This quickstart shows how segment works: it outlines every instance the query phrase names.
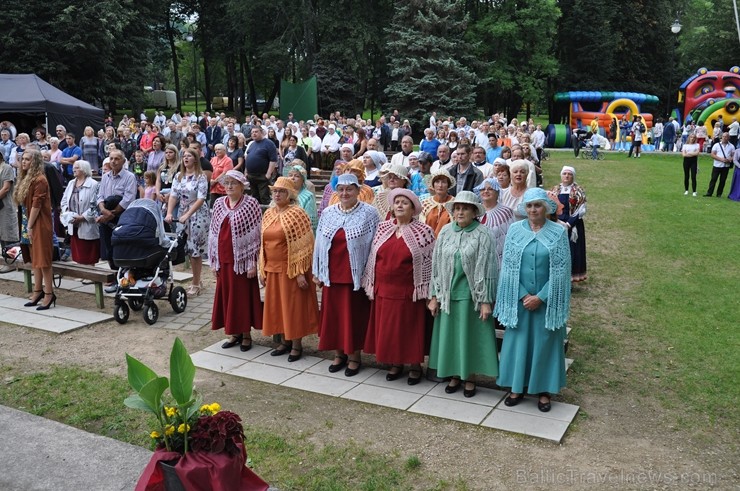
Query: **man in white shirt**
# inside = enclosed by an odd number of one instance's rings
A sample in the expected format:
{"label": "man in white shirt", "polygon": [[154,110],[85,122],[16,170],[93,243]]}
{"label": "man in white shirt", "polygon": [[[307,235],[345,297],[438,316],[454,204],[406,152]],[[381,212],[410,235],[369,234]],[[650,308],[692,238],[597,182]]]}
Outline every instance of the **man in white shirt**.
{"label": "man in white shirt", "polygon": [[531,134],[532,143],[534,147],[539,161],[541,161],[541,158],[544,147],[545,141],[545,135],[542,129],[542,124],[537,124],[535,131]]}
{"label": "man in white shirt", "polygon": [[478,125],[476,131],[474,141],[471,141],[471,143],[474,147],[479,146],[483,148],[485,153],[490,147],[488,139],[489,125],[487,122],[483,122]]}
{"label": "man in white shirt", "polygon": [[733,116],[732,123],[728,126],[729,142],[733,147],[737,148],[738,139],[738,135],[740,131],[740,123],[738,123],[737,118]]}
{"label": "man in white shirt", "polygon": [[391,164],[398,165],[402,165],[408,168],[409,166],[409,156],[413,150],[413,139],[409,136],[404,136],[401,141],[401,152],[394,154],[391,160]]}
{"label": "man in white shirt", "polygon": [[435,172],[441,169],[447,170],[454,165],[451,160],[451,155],[450,148],[446,145],[443,144],[438,147],[437,152],[438,159],[432,165],[430,172],[434,173]]}
{"label": "man in white shirt", "polygon": [[713,145],[711,153],[713,160],[714,158],[711,177],[707,193],[703,196],[710,197],[713,195],[715,185],[719,177],[719,184],[717,190],[717,197],[721,197],[723,192],[729,171],[733,164],[734,153],[736,149],[729,141],[729,132],[723,132],[720,142]]}
{"label": "man in white shirt", "polygon": [[472,162],[475,167],[480,170],[484,178],[490,177],[493,171],[493,167],[491,163],[486,162],[486,152],[482,146],[475,146],[472,151]]}

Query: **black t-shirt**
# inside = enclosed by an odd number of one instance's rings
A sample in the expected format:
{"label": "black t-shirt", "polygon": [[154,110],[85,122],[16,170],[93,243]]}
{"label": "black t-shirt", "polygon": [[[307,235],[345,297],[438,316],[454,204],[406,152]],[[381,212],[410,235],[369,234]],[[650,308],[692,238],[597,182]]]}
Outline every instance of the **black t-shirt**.
{"label": "black t-shirt", "polygon": [[213,168],[209,161],[206,158],[202,157],[200,159],[201,168],[204,172],[205,171],[213,172]]}
{"label": "black t-shirt", "polygon": [[247,150],[246,159],[246,169],[248,174],[258,174],[263,175],[267,173],[270,162],[277,162],[278,155],[276,147],[273,142],[266,138],[259,141],[252,141]]}

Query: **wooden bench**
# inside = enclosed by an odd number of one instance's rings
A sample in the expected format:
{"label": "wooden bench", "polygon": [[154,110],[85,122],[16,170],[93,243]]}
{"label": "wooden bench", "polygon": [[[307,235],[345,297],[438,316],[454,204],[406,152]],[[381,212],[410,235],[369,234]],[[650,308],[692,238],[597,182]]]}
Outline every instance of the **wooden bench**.
{"label": "wooden bench", "polygon": [[[116,281],[116,271],[109,270],[87,265],[54,261],[52,264],[54,276],[79,278],[93,282],[95,289],[96,303],[98,308],[104,309],[104,297],[103,284]],[[30,263],[16,262],[18,269],[24,271],[24,282],[27,292],[31,293],[33,289],[32,267]]]}

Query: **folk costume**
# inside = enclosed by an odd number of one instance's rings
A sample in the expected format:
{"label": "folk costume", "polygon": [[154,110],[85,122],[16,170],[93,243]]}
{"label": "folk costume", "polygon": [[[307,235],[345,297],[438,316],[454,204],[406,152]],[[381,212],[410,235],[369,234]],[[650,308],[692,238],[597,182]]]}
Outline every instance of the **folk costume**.
{"label": "folk costume", "polygon": [[[562,212],[558,214],[558,219],[569,225],[569,239],[572,265],[571,274],[571,279],[574,283],[587,280],[586,243],[585,230],[583,218],[586,212],[586,194],[583,188],[574,181],[569,187],[562,184],[562,183],[553,187],[552,191],[557,194],[558,200],[563,206]],[[572,171],[575,178],[575,170],[571,167],[567,168]]]}
{"label": "folk costume", "polygon": [[409,224],[400,226],[401,237],[395,236],[399,226],[394,218],[380,223],[372,245],[362,281],[365,292],[372,301],[364,352],[375,354],[379,362],[397,365],[406,364],[418,364],[424,361],[425,351],[425,315],[431,277],[432,257],[435,241],[434,230],[414,218]]}
{"label": "folk costume", "polygon": [[[263,326],[263,335],[284,334],[286,340],[296,339],[318,332],[319,318],[316,291],[311,285],[311,268],[314,238],[309,217],[299,206],[292,205],[281,211],[274,207],[267,209],[262,219],[259,270],[266,280]],[[301,274],[305,275],[310,287],[304,289],[299,288],[296,278]]]}
{"label": "folk costume", "polygon": [[216,285],[212,316],[212,331],[224,327],[227,335],[237,336],[244,333],[249,334],[252,327],[262,329],[263,320],[259,286],[259,282],[256,275],[251,279],[246,276],[251,269],[256,272],[259,250],[262,215],[258,201],[250,196],[243,196],[232,209],[226,196],[215,200],[210,227],[208,250],[211,263],[216,273]]}
{"label": "folk costume", "polygon": [[370,311],[370,301],[361,287],[362,277],[379,221],[376,210],[369,204],[359,201],[350,210],[343,210],[339,204],[325,208],[318,225],[313,260],[313,275],[323,283],[319,350],[341,349],[346,353],[353,353],[364,346]]}

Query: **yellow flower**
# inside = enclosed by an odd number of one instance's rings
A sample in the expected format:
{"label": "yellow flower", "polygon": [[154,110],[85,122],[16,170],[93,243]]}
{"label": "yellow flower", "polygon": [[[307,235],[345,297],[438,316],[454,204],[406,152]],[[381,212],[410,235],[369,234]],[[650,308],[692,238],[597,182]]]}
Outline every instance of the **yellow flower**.
{"label": "yellow flower", "polygon": [[216,403],[214,403],[209,406],[210,413],[215,414],[219,412],[221,408],[220,404]]}
{"label": "yellow flower", "polygon": [[166,416],[170,418],[174,417],[177,413],[177,412],[176,408],[169,406],[165,406],[165,412]]}
{"label": "yellow flower", "polygon": [[175,433],[175,429],[173,425],[166,425],[165,430],[165,434],[166,436],[170,436]]}
{"label": "yellow flower", "polygon": [[202,413],[210,411],[209,406],[210,405],[205,404],[201,406],[199,410],[200,410],[201,414]]}
{"label": "yellow flower", "polygon": [[180,424],[177,429],[178,433],[184,433],[190,430],[190,425],[187,425],[183,423],[184,424]]}
{"label": "yellow flower", "polygon": [[160,433],[156,431],[152,431],[150,434],[150,436],[152,439],[156,439],[161,437]]}

